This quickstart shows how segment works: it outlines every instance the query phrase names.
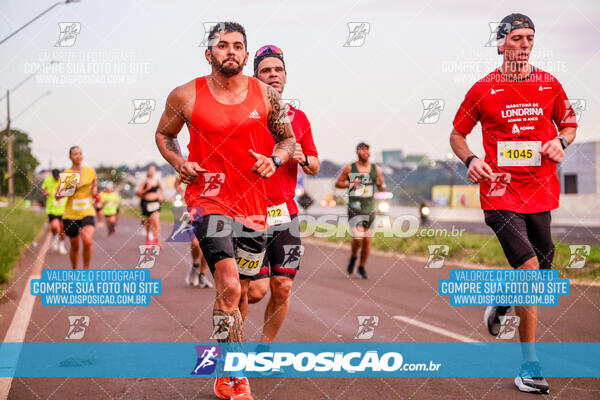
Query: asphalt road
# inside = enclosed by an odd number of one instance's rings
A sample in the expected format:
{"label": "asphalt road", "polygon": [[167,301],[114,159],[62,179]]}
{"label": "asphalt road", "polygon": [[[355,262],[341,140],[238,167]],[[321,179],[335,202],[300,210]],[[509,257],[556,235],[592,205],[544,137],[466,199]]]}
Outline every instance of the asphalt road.
{"label": "asphalt road", "polygon": [[[368,263],[369,280],[365,281],[347,277],[344,272],[350,250],[344,245],[305,241],[306,251],[293,290],[289,315],[277,339],[283,341],[352,342],[357,330],[357,315],[378,315],[379,323],[371,340],[381,342],[447,342],[455,339],[393,317],[409,318],[479,341],[493,341],[482,324],[483,307],[451,307],[447,299],[437,295],[437,281],[448,276],[448,268],[424,269],[424,261],[395,255],[373,254]],[[187,243],[166,243],[152,271],[152,278],[162,279],[163,295],[153,298],[150,307],[44,307],[37,297],[25,337],[26,342],[65,342],[69,315],[87,315],[91,319],[82,341],[98,342],[206,342],[211,334],[211,312],[215,290],[185,287],[184,278],[191,263]],[[534,396],[519,392],[509,378],[336,378],[255,378],[250,381],[255,399],[372,399],[530,399]],[[14,378],[8,399],[214,399],[210,378]],[[561,298],[559,307],[541,308],[538,329],[538,341],[561,342],[600,341],[600,287],[572,286],[570,296]],[[144,240],[139,221],[123,218],[114,237],[106,238],[106,228],[98,228],[94,243],[93,268],[116,268],[133,267],[138,262],[138,247]],[[0,301],[0,333],[4,336],[15,312],[21,294],[43,242],[41,236],[20,261],[6,294]],[[552,399],[600,399],[600,378],[549,378]],[[244,331],[245,341],[259,341],[265,301],[251,306]],[[68,257],[49,251],[43,262],[43,268],[68,268]],[[161,236],[165,237],[171,229],[165,225]]]}

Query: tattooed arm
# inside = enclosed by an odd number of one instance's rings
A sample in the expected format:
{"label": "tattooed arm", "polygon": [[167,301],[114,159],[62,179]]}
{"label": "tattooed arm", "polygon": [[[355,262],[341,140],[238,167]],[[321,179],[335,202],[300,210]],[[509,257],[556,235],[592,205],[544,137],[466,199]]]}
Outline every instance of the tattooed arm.
{"label": "tattooed arm", "polygon": [[184,183],[190,183],[194,181],[200,172],[205,171],[195,162],[189,162],[184,159],[181,153],[178,141],[177,136],[186,121],[183,112],[184,105],[190,100],[186,94],[185,85],[176,88],[170,93],[167,99],[165,109],[162,115],[155,133],[155,140],[158,148],[161,154],[175,169],[180,174],[181,178]]}
{"label": "tattooed arm", "polygon": [[287,112],[288,108],[287,104],[283,103],[279,94],[273,87],[266,85],[266,94],[268,102],[268,127],[276,143],[273,155],[279,156],[284,163],[293,157],[296,142]]}

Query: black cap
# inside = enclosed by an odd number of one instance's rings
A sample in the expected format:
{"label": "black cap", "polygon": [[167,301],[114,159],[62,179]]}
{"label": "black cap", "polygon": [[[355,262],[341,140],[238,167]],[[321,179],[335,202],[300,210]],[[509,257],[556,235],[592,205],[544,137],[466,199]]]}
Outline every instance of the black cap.
{"label": "black cap", "polygon": [[[527,16],[523,14],[517,13],[512,13],[512,14],[505,16],[500,23],[497,29],[497,34],[496,39],[499,40],[505,38],[511,32],[517,29],[528,28],[532,29],[535,33],[535,28],[534,24],[531,19]],[[516,20],[520,22],[519,24],[515,24]],[[498,50],[498,54],[502,54],[500,50]]]}
{"label": "black cap", "polygon": [[364,147],[370,148],[370,147],[367,143],[363,142],[361,142],[357,145],[356,150],[360,150],[363,146]]}

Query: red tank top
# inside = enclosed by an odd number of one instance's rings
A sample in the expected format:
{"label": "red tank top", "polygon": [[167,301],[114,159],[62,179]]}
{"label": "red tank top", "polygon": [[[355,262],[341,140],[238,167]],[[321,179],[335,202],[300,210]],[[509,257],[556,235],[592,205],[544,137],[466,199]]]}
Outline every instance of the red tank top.
{"label": "red tank top", "polygon": [[185,199],[188,207],[200,207],[200,211],[203,215],[218,214],[230,217],[252,229],[261,231],[266,229],[266,213],[267,201],[264,179],[251,171],[256,159],[249,154],[249,149],[267,156],[271,155],[273,148],[269,144],[271,136],[267,126],[267,110],[258,80],[248,76],[248,90],[246,98],[240,103],[231,105],[223,104],[217,101],[210,91],[206,77],[200,77],[195,80],[196,93],[191,122],[189,126],[190,136],[188,161],[194,161],[208,171],[200,175],[196,181],[186,187]]}

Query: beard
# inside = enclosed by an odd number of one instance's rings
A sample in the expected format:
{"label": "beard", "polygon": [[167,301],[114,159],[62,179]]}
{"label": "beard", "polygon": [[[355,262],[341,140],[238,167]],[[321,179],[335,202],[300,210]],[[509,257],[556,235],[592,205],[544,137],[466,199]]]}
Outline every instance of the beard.
{"label": "beard", "polygon": [[[211,54],[211,64],[216,67],[218,71],[229,77],[239,74],[242,71],[243,67],[237,60],[233,58],[229,58],[225,60],[221,63]],[[226,62],[231,60],[238,64],[235,66],[225,66]]]}

